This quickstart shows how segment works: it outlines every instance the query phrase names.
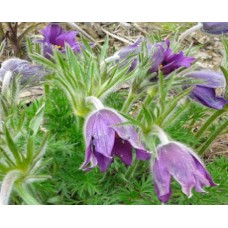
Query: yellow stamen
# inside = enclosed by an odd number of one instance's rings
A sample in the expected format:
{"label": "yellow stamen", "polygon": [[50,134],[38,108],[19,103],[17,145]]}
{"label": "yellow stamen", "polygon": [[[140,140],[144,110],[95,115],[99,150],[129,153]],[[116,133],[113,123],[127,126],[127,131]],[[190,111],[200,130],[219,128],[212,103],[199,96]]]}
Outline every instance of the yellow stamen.
{"label": "yellow stamen", "polygon": [[62,46],[58,45],[54,45],[55,47],[56,48],[60,50],[61,48],[62,50]]}

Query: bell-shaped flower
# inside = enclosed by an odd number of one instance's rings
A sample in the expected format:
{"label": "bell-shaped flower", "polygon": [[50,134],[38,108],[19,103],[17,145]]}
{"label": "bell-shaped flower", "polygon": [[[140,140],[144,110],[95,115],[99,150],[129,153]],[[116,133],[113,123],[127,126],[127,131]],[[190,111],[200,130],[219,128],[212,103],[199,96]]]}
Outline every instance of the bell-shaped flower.
{"label": "bell-shaped flower", "polygon": [[199,70],[201,71],[197,71],[191,72],[185,75],[186,78],[191,78],[195,80],[199,80],[199,84],[198,82],[193,88],[190,94],[190,98],[191,98],[201,104],[210,108],[216,109],[218,110],[223,109],[224,105],[228,103],[228,101],[222,96],[220,96],[216,95],[216,91],[214,91],[218,88],[224,89],[226,85],[226,81],[224,76],[222,73],[216,72],[209,70]]}
{"label": "bell-shaped flower", "polygon": [[170,141],[157,147],[157,156],[152,166],[152,170],[153,180],[155,188],[155,192],[159,200],[164,203],[168,201],[170,197],[171,193],[171,189],[170,185],[172,176],[182,187],[182,192],[189,197],[193,196],[192,195],[192,187],[197,192],[205,192],[203,188],[205,186],[216,186],[208,172],[205,168],[203,163],[198,157],[191,149],[180,143],[172,141]]}
{"label": "bell-shaped flower", "polygon": [[140,143],[139,138],[137,133],[133,127],[129,125],[120,125],[127,121],[124,118],[114,110],[105,108],[94,111],[90,114],[87,119],[85,123],[84,130],[84,134],[86,146],[85,158],[84,162],[81,167],[81,169],[87,171],[96,166],[98,166],[101,172],[105,172],[108,167],[113,160],[113,157],[116,156],[127,166],[131,165],[132,161],[132,151],[134,148],[136,155],[136,159],[141,160],[150,160],[150,153],[146,151],[142,144]]}
{"label": "bell-shaped flower", "polygon": [[75,36],[76,38],[77,31],[69,31],[65,32],[58,24],[54,23],[50,23],[43,29],[39,32],[43,35],[43,39],[42,40],[38,40],[36,41],[43,44],[43,55],[48,58],[49,58],[52,53],[52,49],[55,48],[61,52],[64,52],[65,50],[65,46],[66,44],[70,46],[72,50],[74,50],[76,52],[80,52],[80,44],[77,42],[76,41]]}
{"label": "bell-shaped flower", "polygon": [[227,33],[228,31],[228,22],[202,22],[202,26],[201,30],[206,33],[217,35]]}
{"label": "bell-shaped flower", "polygon": [[24,60],[17,58],[10,58],[12,59],[5,60],[2,64],[0,70],[0,80],[3,81],[4,77],[8,71],[12,73],[14,75],[12,76],[19,75],[21,76],[20,81],[21,79],[21,84],[25,84],[27,82],[33,82],[42,80],[44,76],[48,75],[50,73],[49,72],[39,65],[33,64],[25,60]]}

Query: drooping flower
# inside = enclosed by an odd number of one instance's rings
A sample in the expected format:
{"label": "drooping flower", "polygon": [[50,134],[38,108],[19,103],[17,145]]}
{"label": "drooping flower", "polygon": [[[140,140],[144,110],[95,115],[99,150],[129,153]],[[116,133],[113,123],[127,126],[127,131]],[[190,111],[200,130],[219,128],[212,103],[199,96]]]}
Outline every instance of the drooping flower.
{"label": "drooping flower", "polygon": [[186,74],[185,77],[188,78],[196,79],[200,81],[197,85],[194,86],[190,94],[190,98],[200,103],[201,104],[210,108],[216,109],[218,110],[223,109],[224,105],[228,103],[228,101],[222,96],[217,96],[215,90],[218,88],[224,89],[226,85],[226,81],[224,76],[222,73],[216,72],[209,70],[199,70],[201,71],[196,71]]}
{"label": "drooping flower", "polygon": [[39,32],[43,35],[43,38],[44,39],[36,41],[43,44],[43,55],[48,58],[49,58],[52,53],[52,49],[55,48],[61,52],[64,52],[65,50],[65,46],[66,44],[70,46],[72,50],[76,52],[80,52],[80,45],[75,39],[77,32],[78,31],[63,31],[63,30],[58,24],[54,23],[50,23],[43,29]]}
{"label": "drooping flower", "polygon": [[198,157],[191,149],[180,143],[172,141],[170,141],[157,147],[157,157],[152,165],[153,179],[156,194],[159,200],[164,203],[168,201],[170,197],[171,193],[170,182],[171,184],[171,176],[180,184],[182,188],[182,192],[190,198],[192,194],[192,187],[197,192],[205,192],[203,188],[205,186],[216,186],[207,170],[206,170],[202,161]]}
{"label": "drooping flower", "polygon": [[27,82],[33,82],[42,80],[44,77],[45,76],[49,74],[49,72],[39,65],[33,64],[25,60],[24,60],[17,58],[10,58],[12,59],[5,60],[2,64],[0,70],[0,80],[3,81],[4,77],[8,71],[12,72],[13,75],[19,75],[22,77],[20,78],[21,84],[25,84]]}
{"label": "drooping flower", "polygon": [[[181,67],[189,67],[190,65],[194,60],[194,58],[185,56],[183,52],[181,51],[177,53],[175,53],[171,50],[170,45],[170,41],[168,40],[152,44],[146,39],[144,38],[138,38],[140,39],[136,40],[134,44],[128,46],[123,48],[114,55],[114,59],[116,56],[116,60],[123,60],[130,54],[137,55],[140,51],[142,42],[145,42],[148,52],[148,57],[150,57],[151,67],[147,73],[151,73],[158,72],[160,69],[164,75],[167,75],[173,71]],[[133,70],[137,65],[138,60],[135,56],[129,70]]]}
{"label": "drooping flower", "polygon": [[[86,119],[84,130],[84,134],[86,145],[85,159],[83,165],[82,163],[81,169],[87,171],[91,169],[96,166],[98,166],[101,172],[105,172],[108,167],[113,160],[114,155],[115,156],[119,157],[122,162],[127,166],[131,165],[132,161],[132,151],[134,148],[136,155],[136,159],[141,160],[150,160],[150,153],[148,153],[140,142],[137,133],[133,127],[129,125],[118,125],[127,121],[115,111],[111,109],[104,108],[95,111]],[[87,165],[90,163],[90,166]]]}
{"label": "drooping flower", "polygon": [[202,26],[201,30],[206,33],[217,35],[227,33],[228,31],[228,22],[202,22]]}

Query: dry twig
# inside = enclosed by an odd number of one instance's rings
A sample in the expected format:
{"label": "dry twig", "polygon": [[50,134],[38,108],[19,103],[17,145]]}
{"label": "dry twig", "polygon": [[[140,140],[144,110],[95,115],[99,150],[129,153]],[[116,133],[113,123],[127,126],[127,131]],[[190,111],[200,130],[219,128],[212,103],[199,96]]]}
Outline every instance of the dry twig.
{"label": "dry twig", "polygon": [[76,29],[80,32],[86,37],[92,41],[97,45],[100,47],[100,45],[101,44],[97,43],[97,41],[86,32],[78,25],[76,23],[72,22],[67,22],[67,24],[71,27]]}

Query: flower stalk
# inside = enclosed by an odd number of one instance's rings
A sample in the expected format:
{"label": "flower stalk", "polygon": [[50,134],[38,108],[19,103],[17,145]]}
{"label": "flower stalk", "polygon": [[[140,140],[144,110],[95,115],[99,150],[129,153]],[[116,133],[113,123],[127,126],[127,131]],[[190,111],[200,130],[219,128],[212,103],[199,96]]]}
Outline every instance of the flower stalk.
{"label": "flower stalk", "polygon": [[204,132],[212,123],[212,122],[220,116],[224,114],[227,111],[224,109],[220,110],[219,110],[215,112],[214,113],[214,114],[210,116],[199,130],[195,135],[196,138],[200,138],[201,136]]}
{"label": "flower stalk", "polygon": [[198,24],[188,29],[179,36],[178,41],[178,42],[182,42],[185,38],[193,32],[198,30],[202,28],[203,26],[203,24],[202,23],[198,23]]}
{"label": "flower stalk", "polygon": [[200,155],[204,153],[205,151],[210,145],[217,136],[226,128],[227,128],[228,124],[228,120],[225,120],[227,121],[223,121],[225,122],[213,132],[205,143],[200,149],[198,153],[200,154]]}
{"label": "flower stalk", "polygon": [[7,205],[9,200],[10,195],[14,184],[18,177],[22,174],[20,170],[12,170],[8,172],[4,178],[1,185],[0,196],[0,205]]}
{"label": "flower stalk", "polygon": [[132,89],[128,94],[126,101],[125,101],[123,106],[121,112],[126,113],[130,112],[128,111],[130,110],[135,98],[135,95],[132,91]]}

